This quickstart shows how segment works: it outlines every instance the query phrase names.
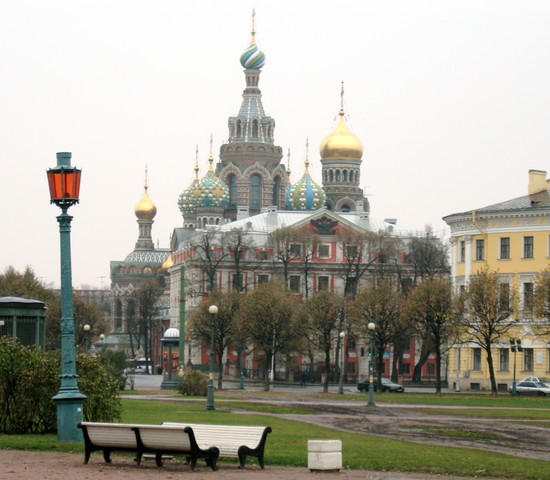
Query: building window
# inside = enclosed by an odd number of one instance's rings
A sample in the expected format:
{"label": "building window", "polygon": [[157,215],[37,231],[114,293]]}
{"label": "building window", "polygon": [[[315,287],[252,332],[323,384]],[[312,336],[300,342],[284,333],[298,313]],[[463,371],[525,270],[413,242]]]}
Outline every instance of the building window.
{"label": "building window", "polygon": [[280,179],[277,175],[274,180],[273,191],[273,202],[272,202],[274,206],[278,206],[279,204],[279,197],[280,183]]}
{"label": "building window", "polygon": [[236,176],[232,174],[233,175],[230,175],[228,179],[229,195],[229,204],[232,205],[236,205],[237,201],[237,180]]}
{"label": "building window", "polygon": [[508,237],[503,237],[501,238],[500,239],[500,259],[505,260],[510,259],[510,238]]}
{"label": "building window", "polygon": [[404,374],[406,375],[410,374],[410,363],[401,363],[400,366],[400,374]]}
{"label": "building window", "polygon": [[242,291],[243,289],[243,276],[240,274],[233,274],[232,277],[232,285],[234,289],[238,291]]}
{"label": "building window", "polygon": [[475,244],[476,246],[476,261],[483,261],[484,259],[484,240],[482,239],[477,239]]}
{"label": "building window", "polygon": [[344,295],[349,296],[354,296],[356,293],[357,279],[354,277],[348,277],[347,279],[346,277],[345,291]]}
{"label": "building window", "polygon": [[258,260],[263,261],[268,261],[269,259],[269,255],[267,251],[263,250],[262,250],[258,252]]}
{"label": "building window", "polygon": [[523,309],[526,311],[532,311],[533,307],[533,283],[529,282],[525,282],[524,284],[523,282]]}
{"label": "building window", "polygon": [[259,274],[257,277],[257,283],[260,284],[264,284],[269,282],[269,276],[264,274]]}
{"label": "building window", "polygon": [[329,258],[330,256],[330,245],[326,244],[324,244],[318,246],[318,257],[321,258]]}
{"label": "building window", "polygon": [[433,363],[428,363],[427,366],[427,374],[430,378],[431,377],[435,376],[435,364]]}
{"label": "building window", "polygon": [[386,264],[388,259],[386,254],[384,253],[378,253],[378,263],[381,264]]}
{"label": "building window", "polygon": [[523,240],[523,258],[529,259],[534,257],[534,237],[532,236],[525,236]]}
{"label": "building window", "polygon": [[348,245],[345,250],[346,258],[352,260],[357,259],[358,255],[358,249],[357,245]]}
{"label": "building window", "polygon": [[290,256],[296,258],[301,257],[301,245],[299,244],[291,244],[289,250],[289,252]]}
{"label": "building window", "polygon": [[328,290],[329,288],[329,277],[327,276],[319,276],[318,278],[317,276],[318,287],[318,291],[324,290]]}
{"label": "building window", "polygon": [[300,291],[300,280],[301,280],[300,276],[295,275],[291,275],[289,278],[289,287],[291,291],[295,293],[299,293]]}
{"label": "building window", "polygon": [[500,309],[503,310],[508,310],[510,306],[510,285],[507,283],[500,283],[499,288],[499,299]]}
{"label": "building window", "polygon": [[460,241],[459,245],[460,253],[460,262],[465,262],[465,241]]}
{"label": "building window", "polygon": [[250,207],[256,209],[260,208],[261,204],[261,179],[259,175],[255,174],[250,177]]}
{"label": "building window", "polygon": [[501,348],[499,351],[499,370],[502,371],[508,371],[509,369],[509,349],[507,348]]}
{"label": "building window", "polygon": [[474,348],[472,349],[473,357],[473,364],[472,369],[475,370],[480,371],[481,369],[481,360],[482,352],[481,348]]}
{"label": "building window", "polygon": [[528,372],[534,371],[533,370],[533,363],[534,365],[533,359],[534,357],[532,348],[524,348],[523,351],[523,371]]}

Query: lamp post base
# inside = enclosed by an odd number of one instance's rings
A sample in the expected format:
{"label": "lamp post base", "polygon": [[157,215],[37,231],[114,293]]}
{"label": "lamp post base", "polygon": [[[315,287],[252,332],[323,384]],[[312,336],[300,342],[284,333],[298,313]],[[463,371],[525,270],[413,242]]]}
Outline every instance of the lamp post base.
{"label": "lamp post base", "polygon": [[209,410],[215,410],[214,399],[214,387],[213,382],[211,379],[210,382],[208,386],[207,395],[207,400],[206,409]]}
{"label": "lamp post base", "polygon": [[57,410],[57,438],[59,442],[68,443],[83,443],[83,437],[82,430],[78,428],[78,424],[83,421],[83,402],[88,397],[78,392],[61,392],[52,398],[56,402]]}

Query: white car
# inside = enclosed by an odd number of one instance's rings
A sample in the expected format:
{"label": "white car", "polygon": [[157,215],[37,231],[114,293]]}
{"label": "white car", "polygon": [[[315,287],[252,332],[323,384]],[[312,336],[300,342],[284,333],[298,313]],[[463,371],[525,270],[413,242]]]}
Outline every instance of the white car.
{"label": "white car", "polygon": [[550,396],[550,388],[547,384],[538,382],[523,380],[516,385],[516,395],[531,395],[546,396]]}

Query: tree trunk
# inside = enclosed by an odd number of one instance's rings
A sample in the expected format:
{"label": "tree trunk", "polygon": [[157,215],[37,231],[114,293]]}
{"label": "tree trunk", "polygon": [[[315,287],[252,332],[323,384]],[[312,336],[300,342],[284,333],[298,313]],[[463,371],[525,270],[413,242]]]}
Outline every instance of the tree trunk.
{"label": "tree trunk", "polygon": [[497,396],[497,394],[498,394],[493,361],[491,349],[489,342],[488,342],[486,348],[485,346],[485,350],[487,355],[487,362],[489,370],[490,379],[491,385],[491,391],[493,396]]}

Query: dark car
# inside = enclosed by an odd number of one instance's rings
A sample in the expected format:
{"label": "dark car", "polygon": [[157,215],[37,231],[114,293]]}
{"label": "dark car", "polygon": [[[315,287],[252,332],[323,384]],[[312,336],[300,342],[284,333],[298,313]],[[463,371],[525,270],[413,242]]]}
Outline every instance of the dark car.
{"label": "dark car", "polygon": [[526,380],[519,382],[516,386],[516,395],[531,395],[546,396],[550,396],[550,388],[547,384],[531,381],[527,381]]}
{"label": "dark car", "polygon": [[[397,392],[401,393],[405,390],[403,386],[392,382],[388,379],[382,378],[382,392]],[[369,379],[358,383],[357,387],[360,392],[368,392],[369,386]],[[377,381],[375,378],[374,383],[374,391],[377,392]]]}

